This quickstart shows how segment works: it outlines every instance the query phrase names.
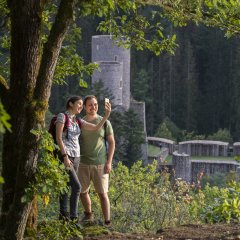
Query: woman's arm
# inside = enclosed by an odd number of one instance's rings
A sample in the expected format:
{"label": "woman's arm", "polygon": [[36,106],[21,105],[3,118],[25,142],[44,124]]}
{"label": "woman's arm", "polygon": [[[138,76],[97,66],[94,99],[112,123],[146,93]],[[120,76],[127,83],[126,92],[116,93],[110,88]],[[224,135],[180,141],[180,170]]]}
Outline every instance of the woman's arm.
{"label": "woman's arm", "polygon": [[82,126],[83,129],[95,131],[99,130],[104,124],[110,115],[111,111],[111,104],[109,102],[105,102],[105,114],[101,121],[96,125],[85,121],[83,125]]}
{"label": "woman's arm", "polygon": [[72,164],[72,163],[68,158],[68,156],[65,150],[65,148],[64,144],[62,140],[62,136],[64,125],[63,123],[59,122],[57,122],[56,125],[56,139],[58,146],[59,146],[61,155],[63,156],[64,162],[65,167],[69,168]]}

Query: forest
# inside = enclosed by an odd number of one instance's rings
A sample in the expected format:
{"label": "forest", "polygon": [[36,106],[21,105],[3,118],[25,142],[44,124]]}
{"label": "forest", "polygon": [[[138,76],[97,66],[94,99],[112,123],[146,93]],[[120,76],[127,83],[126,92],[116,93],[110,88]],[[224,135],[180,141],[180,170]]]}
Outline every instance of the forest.
{"label": "forest", "polygon": [[[239,40],[237,36],[228,39],[222,31],[216,28],[212,28],[201,25],[198,26],[191,24],[185,27],[174,27],[171,22],[166,22],[166,26],[165,30],[168,34],[175,33],[177,46],[174,54],[164,53],[159,56],[157,56],[147,50],[138,50],[135,48],[131,48],[131,93],[133,98],[139,101],[144,101],[146,105],[146,112],[147,130],[148,136],[155,136],[158,128],[164,121],[170,120],[176,127],[189,133],[195,132],[190,136],[201,135],[205,136],[212,135],[222,128],[230,132],[231,140],[235,142],[239,140],[240,127],[238,122],[239,116],[239,61]],[[100,18],[87,17],[79,20],[79,25],[84,33],[81,40],[77,43],[79,51],[87,64],[91,62],[91,36],[101,34],[95,28],[101,20]],[[66,86],[58,87],[54,88],[51,96],[50,109],[54,112],[58,112],[64,100],[61,97],[75,91],[82,92],[87,91],[83,88],[79,87],[78,77],[74,77],[68,85],[66,93]],[[154,8],[150,7],[143,10],[143,15],[150,15]],[[185,140],[183,136],[176,136],[174,139],[180,141]],[[85,80],[91,87],[91,78],[86,76]],[[157,22],[159,19],[153,19]]]}
{"label": "forest", "polygon": [[[90,61],[90,39],[93,34],[111,34],[119,40],[123,47],[131,47],[132,54],[131,81],[133,97],[137,100],[146,102],[148,135],[154,135],[162,122],[169,121],[182,131],[186,131],[192,135],[211,135],[223,128],[229,131],[234,141],[238,141],[239,89],[238,84],[238,47],[240,2],[236,1],[216,0],[197,1],[123,0],[116,1],[112,0],[59,0],[54,1],[10,0],[0,0],[0,60],[1,64],[0,69],[0,124],[2,152],[2,192],[0,230],[2,239],[22,239],[29,234],[34,238],[53,239],[67,239],[74,237],[82,238],[82,230],[71,223],[65,224],[57,220],[49,204],[57,201],[57,196],[67,188],[66,172],[53,155],[54,145],[45,127],[46,118],[60,109],[69,94],[83,94],[90,89],[92,72],[98,66]],[[157,231],[159,227],[173,226],[193,222],[211,223],[222,222],[239,222],[239,182],[229,182],[229,187],[217,188],[207,186],[203,191],[198,184],[191,186],[181,180],[172,184],[167,173],[161,174],[156,171],[156,163],[145,167],[136,158],[129,168],[119,162],[113,174],[114,184],[110,189],[113,205],[113,217],[118,231]],[[122,153],[124,158],[133,153],[133,149],[123,146],[128,153]],[[134,117],[131,111],[124,116],[126,121]],[[52,87],[56,84],[63,84],[62,88]],[[94,199],[97,216],[99,207]],[[38,215],[36,203],[40,203]],[[132,140],[137,138],[129,135]]]}

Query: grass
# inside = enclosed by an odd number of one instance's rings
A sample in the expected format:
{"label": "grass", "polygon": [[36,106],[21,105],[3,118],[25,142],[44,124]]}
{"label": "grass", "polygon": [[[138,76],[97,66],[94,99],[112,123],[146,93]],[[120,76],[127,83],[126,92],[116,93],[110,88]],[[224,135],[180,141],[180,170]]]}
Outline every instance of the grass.
{"label": "grass", "polygon": [[172,155],[168,155],[166,159],[165,160],[166,163],[170,163],[172,160]]}
{"label": "grass", "polygon": [[149,144],[148,145],[148,155],[150,156],[159,155],[161,153],[161,149],[159,147]]}

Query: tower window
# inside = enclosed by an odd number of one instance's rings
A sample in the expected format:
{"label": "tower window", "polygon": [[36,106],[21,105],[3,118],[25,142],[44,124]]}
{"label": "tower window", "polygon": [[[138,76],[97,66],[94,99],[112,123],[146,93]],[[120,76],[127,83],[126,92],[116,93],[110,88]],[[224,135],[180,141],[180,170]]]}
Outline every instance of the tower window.
{"label": "tower window", "polygon": [[96,49],[99,50],[99,45],[96,45]]}
{"label": "tower window", "polygon": [[116,54],[114,57],[114,61],[117,61],[118,60],[118,56]]}
{"label": "tower window", "polygon": [[122,79],[120,79],[119,85],[120,83],[120,88],[122,88],[123,82],[122,84]]}

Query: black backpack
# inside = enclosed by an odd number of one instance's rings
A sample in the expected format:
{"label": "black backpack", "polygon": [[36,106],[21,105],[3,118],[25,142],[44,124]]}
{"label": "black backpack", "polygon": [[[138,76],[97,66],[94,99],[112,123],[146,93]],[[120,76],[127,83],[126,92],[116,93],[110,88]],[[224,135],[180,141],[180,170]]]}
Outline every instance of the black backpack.
{"label": "black backpack", "polygon": [[[51,134],[55,144],[57,144],[56,137],[56,123],[57,115],[56,115],[51,119],[48,132]],[[68,138],[68,128],[70,125],[70,121],[68,115],[65,113],[64,112],[65,119],[63,131],[67,131],[67,140]],[[79,118],[76,121],[80,128],[81,130],[81,122]]]}

